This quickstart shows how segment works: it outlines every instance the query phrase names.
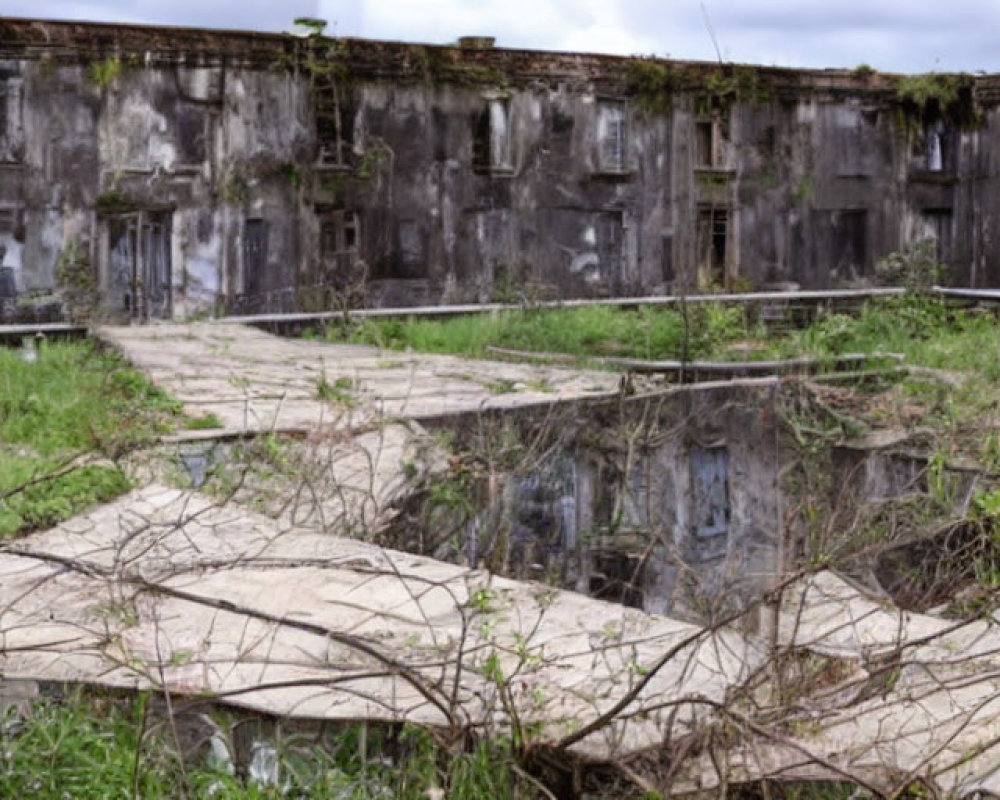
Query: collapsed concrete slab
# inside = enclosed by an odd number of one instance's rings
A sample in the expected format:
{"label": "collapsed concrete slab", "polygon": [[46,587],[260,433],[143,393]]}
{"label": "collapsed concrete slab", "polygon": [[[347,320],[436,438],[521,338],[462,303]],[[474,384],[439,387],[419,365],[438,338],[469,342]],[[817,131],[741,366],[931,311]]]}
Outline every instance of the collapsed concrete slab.
{"label": "collapsed concrete slab", "polygon": [[623,763],[657,789],[681,794],[759,780],[852,780],[881,793],[922,780],[934,790],[958,796],[999,791],[1000,631],[993,620],[953,621],[901,611],[828,572],[785,582],[769,637],[741,634],[737,618],[728,626],[702,627],[562,591],[291,526],[200,494],[154,485],[0,550],[0,671],[6,680],[70,681],[107,687],[149,689],[209,700],[289,719],[405,721],[450,731],[520,736],[530,747],[553,748],[589,761]]}
{"label": "collapsed concrete slab", "polygon": [[[822,572],[792,584],[786,592],[775,639],[782,655],[773,660],[767,700],[755,709],[733,704],[729,720],[742,728],[739,742],[712,747],[686,766],[676,788],[701,789],[761,780],[802,781],[854,781],[880,795],[891,796],[918,782],[934,796],[962,797],[1000,794],[1000,627],[995,619],[949,620],[900,610],[829,572]],[[793,670],[788,664],[797,657],[800,661]]]}
{"label": "collapsed concrete slab", "polygon": [[77,682],[112,687],[153,689],[204,697],[288,718],[405,721],[442,728],[508,733],[517,725],[539,743],[555,745],[595,726],[571,746],[578,754],[600,760],[614,759],[693,730],[701,717],[698,697],[724,703],[728,689],[743,682],[762,661],[758,648],[731,631],[712,631],[537,584],[519,582],[346,539],[278,526],[274,521],[239,507],[219,505],[197,494],[154,485],[5,548],[0,556],[0,670],[6,678]]}

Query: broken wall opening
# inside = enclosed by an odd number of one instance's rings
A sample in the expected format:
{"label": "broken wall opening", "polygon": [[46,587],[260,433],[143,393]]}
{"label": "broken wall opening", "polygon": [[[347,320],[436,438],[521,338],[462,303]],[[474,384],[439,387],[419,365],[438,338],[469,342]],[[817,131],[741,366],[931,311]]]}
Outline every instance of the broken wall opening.
{"label": "broken wall opening", "polygon": [[[511,577],[537,579],[657,613],[699,616],[707,602],[739,606],[782,569],[779,500],[771,490],[781,455],[770,450],[776,438],[765,433],[775,420],[762,411],[770,406],[769,393],[735,385],[725,390],[696,390],[653,400],[636,400],[617,410],[605,401],[558,411],[545,420],[522,412],[493,415],[450,429],[458,469],[417,497],[387,536],[386,544],[408,548],[417,540],[427,546],[426,555],[481,566]],[[532,442],[531,448],[505,446],[507,454],[499,464],[490,455],[501,442]]]}

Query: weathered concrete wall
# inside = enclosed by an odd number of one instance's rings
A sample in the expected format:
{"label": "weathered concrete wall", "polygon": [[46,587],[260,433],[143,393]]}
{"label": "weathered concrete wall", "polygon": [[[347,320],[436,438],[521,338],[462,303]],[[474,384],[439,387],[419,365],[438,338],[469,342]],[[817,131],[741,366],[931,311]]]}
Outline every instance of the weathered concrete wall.
{"label": "weathered concrete wall", "polygon": [[21,295],[95,289],[105,311],[131,316],[185,316],[218,310],[250,311],[328,308],[343,304],[401,305],[536,297],[656,294],[701,284],[743,288],[789,281],[814,289],[872,279],[876,259],[917,239],[935,237],[955,283],[990,286],[1000,280],[1000,251],[990,245],[1000,211],[989,199],[998,179],[996,85],[991,77],[957,79],[950,104],[916,106],[901,99],[899,76],[673,63],[612,57],[451,48],[233,33],[5,20],[0,54],[0,244],[6,247],[4,267]]}
{"label": "weathered concrete wall", "polygon": [[[455,452],[469,464],[428,492],[421,510],[403,516],[388,540],[396,546],[423,547],[437,557],[481,565],[506,575],[547,580],[588,594],[661,613],[702,618],[720,610],[752,604],[785,570],[781,496],[776,486],[784,452],[773,401],[779,386],[719,386],[711,388],[691,387],[661,396],[529,411],[440,424],[455,431]],[[514,462],[504,459],[511,452],[519,453]],[[477,510],[470,516],[467,501]]]}

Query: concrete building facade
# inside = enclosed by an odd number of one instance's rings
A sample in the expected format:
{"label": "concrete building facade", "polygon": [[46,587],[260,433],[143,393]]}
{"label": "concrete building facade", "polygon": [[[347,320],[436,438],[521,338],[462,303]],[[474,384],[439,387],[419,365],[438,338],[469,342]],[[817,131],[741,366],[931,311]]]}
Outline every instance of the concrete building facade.
{"label": "concrete building facade", "polygon": [[484,38],[447,47],[285,35],[2,19],[0,25],[0,296],[3,316],[15,317],[50,302],[139,319],[196,315],[552,298],[664,294],[692,288],[833,287],[873,280],[878,258],[930,237],[953,285],[1000,286],[1000,252],[992,246],[1000,208],[994,201],[1000,179],[1000,79],[957,75],[894,76],[861,69],[812,71],[500,49]]}

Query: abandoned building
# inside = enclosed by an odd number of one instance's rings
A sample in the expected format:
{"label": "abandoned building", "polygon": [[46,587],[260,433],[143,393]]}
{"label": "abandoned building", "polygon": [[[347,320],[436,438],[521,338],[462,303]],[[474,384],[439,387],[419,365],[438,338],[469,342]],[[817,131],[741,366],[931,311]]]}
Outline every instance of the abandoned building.
{"label": "abandoned building", "polygon": [[1000,207],[990,201],[1000,180],[1000,81],[996,76],[888,76],[867,69],[812,71],[500,49],[487,38],[472,38],[448,47],[289,35],[6,19],[0,20],[0,245],[0,312],[9,317],[28,307],[75,305],[124,318],[188,318],[195,315],[570,297],[657,295],[698,288],[833,287],[872,280],[878,258],[930,237],[953,285],[983,287],[1000,282],[1000,255],[990,238],[1000,224]]}

